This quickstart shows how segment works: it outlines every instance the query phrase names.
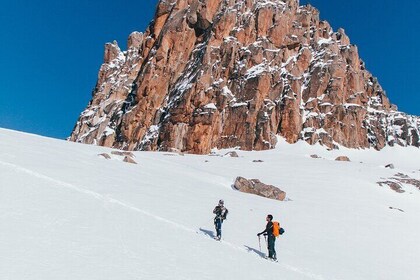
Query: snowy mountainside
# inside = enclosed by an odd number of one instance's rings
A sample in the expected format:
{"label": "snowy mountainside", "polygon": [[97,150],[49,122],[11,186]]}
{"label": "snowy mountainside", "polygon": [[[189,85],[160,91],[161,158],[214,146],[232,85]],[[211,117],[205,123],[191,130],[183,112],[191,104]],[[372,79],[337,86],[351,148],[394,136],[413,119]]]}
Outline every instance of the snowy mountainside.
{"label": "snowy mountainside", "polygon": [[[114,154],[109,161],[97,155],[112,152],[109,148],[85,145],[0,129],[0,279],[90,279],[265,279],[269,278],[296,279],[417,279],[420,272],[417,262],[420,246],[417,239],[420,228],[420,190],[411,185],[403,185],[405,193],[397,193],[387,187],[380,187],[376,182],[401,172],[415,179],[420,180],[420,150],[412,147],[386,147],[380,151],[344,149],[328,151],[319,146],[311,146],[303,142],[291,145],[280,139],[275,150],[246,152],[238,150],[239,158],[224,157],[227,150],[217,150],[214,155],[180,155],[168,153],[134,152],[137,165],[122,162],[122,158]],[[278,264],[262,259],[256,234],[264,229],[265,217],[270,212],[287,231],[276,243]],[[278,186],[287,193],[287,201],[281,202],[234,191],[231,186],[237,176],[259,179],[264,182]],[[213,233],[212,210],[220,198],[224,199],[230,214],[223,226],[223,240],[218,242],[209,237]],[[333,159],[342,155],[348,156],[352,162],[338,162]],[[395,169],[384,168],[388,163],[394,163]],[[266,252],[263,238],[261,251]],[[315,153],[321,158],[310,158]]]}

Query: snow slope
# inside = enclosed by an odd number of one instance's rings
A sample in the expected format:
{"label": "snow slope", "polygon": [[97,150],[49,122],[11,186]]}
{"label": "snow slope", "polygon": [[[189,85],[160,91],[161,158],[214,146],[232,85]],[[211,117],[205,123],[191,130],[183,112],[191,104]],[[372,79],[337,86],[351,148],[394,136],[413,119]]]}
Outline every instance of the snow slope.
{"label": "snow slope", "polygon": [[[228,151],[217,151],[214,156],[180,155],[165,153],[134,152],[138,165],[122,162],[122,157],[114,155],[108,160],[97,155],[104,152],[110,154],[111,149],[68,142],[0,129],[0,279],[11,280],[104,279],[275,279],[418,279],[420,246],[418,235],[420,231],[420,190],[408,185],[404,185],[405,193],[399,194],[386,187],[379,187],[376,182],[400,172],[420,180],[420,150],[415,148],[386,148],[379,152],[371,150],[348,150],[328,151],[324,148],[301,143],[290,145],[281,140],[276,150],[257,152],[237,151],[240,158],[222,157]],[[265,217],[270,212],[287,231],[276,243],[278,264],[262,259],[256,234],[265,228]],[[287,193],[287,201],[281,202],[234,191],[231,186],[237,176],[259,179],[263,182],[278,186]],[[223,241],[219,242],[213,240],[212,210],[221,197],[229,211],[228,219],[223,226]],[[338,162],[333,160],[340,155],[347,155],[352,162]],[[393,163],[397,169],[383,168],[387,163]],[[320,155],[320,159],[311,159],[310,154]],[[261,251],[266,252],[263,238]]]}

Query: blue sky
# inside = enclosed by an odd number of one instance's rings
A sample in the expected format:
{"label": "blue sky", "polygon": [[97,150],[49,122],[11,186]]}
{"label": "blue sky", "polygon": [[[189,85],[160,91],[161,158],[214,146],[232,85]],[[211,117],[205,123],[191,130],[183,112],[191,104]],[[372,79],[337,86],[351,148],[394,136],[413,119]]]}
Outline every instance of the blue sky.
{"label": "blue sky", "polygon": [[[95,85],[98,71],[103,59],[103,48],[105,43],[117,40],[121,48],[125,49],[128,35],[133,31],[144,31],[153,16],[157,0],[116,1],[104,0],[64,0],[58,1],[0,0],[0,127],[13,129],[63,139],[69,135],[80,113],[85,108],[91,97],[91,92]],[[335,30],[343,26],[353,43],[358,46],[361,58],[366,62],[367,69],[377,77],[393,103],[402,111],[412,114],[420,115],[420,96],[417,83],[420,72],[419,68],[420,58],[417,48],[420,42],[420,25],[416,11],[420,10],[420,3],[416,1],[389,1],[301,0],[301,4],[310,3],[321,11],[321,19],[327,20]]]}

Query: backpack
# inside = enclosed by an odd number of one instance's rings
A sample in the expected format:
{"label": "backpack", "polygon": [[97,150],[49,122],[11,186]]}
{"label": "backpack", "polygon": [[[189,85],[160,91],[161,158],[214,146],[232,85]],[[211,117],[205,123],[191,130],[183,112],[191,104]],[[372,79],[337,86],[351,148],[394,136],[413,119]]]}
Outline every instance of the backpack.
{"label": "backpack", "polygon": [[284,228],[280,228],[279,231],[280,235],[281,235],[285,232]]}
{"label": "backpack", "polygon": [[279,222],[275,221],[273,223],[273,234],[275,237],[279,237],[278,236],[283,234],[285,231],[282,227],[281,229]]}
{"label": "backpack", "polygon": [[279,222],[275,221],[273,221],[273,234],[276,238],[277,237],[280,235],[280,226]]}

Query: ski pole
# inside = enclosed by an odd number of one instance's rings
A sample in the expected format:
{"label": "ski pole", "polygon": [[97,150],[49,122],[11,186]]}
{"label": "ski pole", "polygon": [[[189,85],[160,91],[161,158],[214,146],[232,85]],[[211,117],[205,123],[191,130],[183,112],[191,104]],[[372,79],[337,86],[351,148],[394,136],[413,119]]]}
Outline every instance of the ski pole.
{"label": "ski pole", "polygon": [[260,236],[258,236],[259,245],[259,249],[261,252],[261,245]]}

